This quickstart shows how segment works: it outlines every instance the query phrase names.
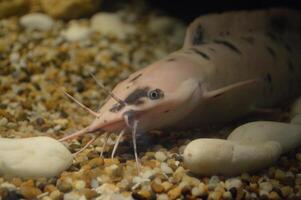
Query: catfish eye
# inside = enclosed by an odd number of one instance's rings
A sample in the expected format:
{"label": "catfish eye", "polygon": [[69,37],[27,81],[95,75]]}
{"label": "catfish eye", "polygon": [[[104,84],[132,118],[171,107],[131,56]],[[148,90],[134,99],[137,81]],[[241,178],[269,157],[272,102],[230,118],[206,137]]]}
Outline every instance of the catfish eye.
{"label": "catfish eye", "polygon": [[156,89],[149,91],[148,95],[149,99],[154,100],[156,100],[162,98],[164,95],[163,91],[159,89]]}

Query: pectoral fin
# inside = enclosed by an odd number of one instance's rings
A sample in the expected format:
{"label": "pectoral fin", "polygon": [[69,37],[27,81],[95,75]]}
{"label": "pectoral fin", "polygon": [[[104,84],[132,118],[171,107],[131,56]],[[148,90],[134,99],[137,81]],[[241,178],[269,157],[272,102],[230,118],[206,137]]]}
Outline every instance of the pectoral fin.
{"label": "pectoral fin", "polygon": [[256,84],[262,81],[262,79],[251,79],[249,80],[243,81],[232,84],[226,86],[215,90],[209,91],[204,90],[203,95],[201,95],[205,98],[215,98],[228,92],[234,91],[234,90],[243,88],[251,85]]}

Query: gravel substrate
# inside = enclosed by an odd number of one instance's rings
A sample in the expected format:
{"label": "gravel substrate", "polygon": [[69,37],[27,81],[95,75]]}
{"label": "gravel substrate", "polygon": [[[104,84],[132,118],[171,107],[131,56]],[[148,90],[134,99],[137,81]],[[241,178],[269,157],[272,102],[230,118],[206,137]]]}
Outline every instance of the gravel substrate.
{"label": "gravel substrate", "polygon": [[[54,21],[51,29],[37,30],[28,28],[20,23],[20,18],[0,19],[0,137],[14,138],[44,135],[59,138],[78,129],[88,125],[94,118],[66,98],[62,91],[67,91],[90,108],[97,110],[107,97],[88,74],[92,73],[104,82],[106,86],[111,87],[137,69],[145,66],[181,46],[185,29],[179,22],[164,18],[157,19],[155,24],[151,12],[147,14],[140,11],[125,10],[118,13],[127,25],[129,32],[114,34],[103,34],[98,31],[90,30],[90,19],[75,20],[68,22]],[[198,177],[190,173],[183,165],[181,154],[186,144],[194,138],[201,136],[201,131],[165,132],[157,131],[147,135],[138,136],[138,148],[141,164],[140,173],[137,172],[130,140],[126,137],[119,148],[115,159],[109,159],[116,135],[112,134],[109,139],[109,144],[105,150],[105,158],[100,157],[104,140],[103,135],[99,136],[95,142],[84,151],[77,155],[70,169],[62,173],[59,177],[48,179],[24,180],[13,177],[0,177],[0,199],[27,199],[58,200],[95,199],[99,200],[122,199],[248,199],[301,199],[301,148],[285,155],[274,165],[269,168],[254,174],[243,174],[237,177],[214,176],[210,177]],[[66,144],[71,152],[76,152],[90,140],[91,135],[86,135]],[[223,138],[235,124],[209,136]],[[73,35],[71,26],[79,35]],[[157,140],[159,134],[161,141]]]}

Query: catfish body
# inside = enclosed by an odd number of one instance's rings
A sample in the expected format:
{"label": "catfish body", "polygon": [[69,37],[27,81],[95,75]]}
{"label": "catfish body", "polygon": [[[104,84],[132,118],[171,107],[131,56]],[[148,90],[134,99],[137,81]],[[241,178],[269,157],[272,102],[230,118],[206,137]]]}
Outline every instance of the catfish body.
{"label": "catfish body", "polygon": [[152,64],[134,73],[115,87],[112,92],[119,100],[111,97],[96,114],[96,118],[91,125],[67,137],[67,139],[89,132],[100,130],[110,131],[131,130],[131,121],[139,121],[138,129],[144,131],[155,129],[174,128],[185,128],[200,127],[212,124],[225,123],[247,114],[257,109],[270,107],[301,94],[301,59],[299,55],[301,51],[301,16],[298,11],[286,9],[269,9],[271,10],[248,11],[240,11],[198,17],[188,28],[183,48]]}

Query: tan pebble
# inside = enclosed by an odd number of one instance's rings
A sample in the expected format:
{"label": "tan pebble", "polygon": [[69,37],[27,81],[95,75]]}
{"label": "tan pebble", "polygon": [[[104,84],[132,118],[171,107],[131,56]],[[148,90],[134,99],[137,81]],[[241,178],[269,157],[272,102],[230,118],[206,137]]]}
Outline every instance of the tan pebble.
{"label": "tan pebble", "polygon": [[61,198],[63,195],[60,191],[56,190],[52,192],[51,192],[49,196],[50,196],[51,199],[56,200],[61,199]]}
{"label": "tan pebble", "polygon": [[225,192],[224,192],[222,197],[223,197],[224,200],[231,200],[232,199],[232,195],[231,192],[227,191]]}
{"label": "tan pebble", "polygon": [[52,184],[48,184],[50,185],[46,185],[44,188],[44,192],[49,192],[50,193],[58,189]]}
{"label": "tan pebble", "polygon": [[163,189],[164,187],[165,192],[169,191],[173,185],[170,183],[166,181],[162,183]]}
{"label": "tan pebble", "polygon": [[200,189],[199,187],[193,187],[191,191],[192,196],[197,197],[204,195],[203,194],[203,193]]}
{"label": "tan pebble", "polygon": [[138,192],[138,193],[142,198],[143,199],[150,199],[152,195],[150,191],[143,189]]}
{"label": "tan pebble", "polygon": [[19,178],[13,178],[11,181],[11,183],[15,185],[16,187],[20,187],[22,183],[22,180]]}
{"label": "tan pebble", "polygon": [[60,191],[64,193],[68,192],[72,190],[72,185],[70,183],[63,181],[58,181],[57,187]]}
{"label": "tan pebble", "polygon": [[108,165],[116,164],[116,165],[120,164],[120,161],[118,159],[114,158],[115,159],[108,158],[106,159],[105,157],[104,162],[105,166],[110,166]]}
{"label": "tan pebble", "polygon": [[44,200],[53,200],[53,199],[47,196],[45,196],[41,199]]}
{"label": "tan pebble", "polygon": [[159,166],[160,164],[160,162],[156,160],[147,160],[143,162],[143,165],[149,167],[154,168]]}
{"label": "tan pebble", "polygon": [[105,172],[110,176],[118,177],[122,175],[122,167],[119,166],[115,164],[105,167]]}
{"label": "tan pebble", "polygon": [[79,190],[85,188],[86,184],[83,180],[79,180],[75,181],[74,185],[75,189]]}
{"label": "tan pebble", "polygon": [[172,200],[177,199],[179,196],[180,198],[181,193],[181,189],[178,187],[174,187],[176,188],[171,189],[168,193],[169,198]]}
{"label": "tan pebble", "polygon": [[223,193],[219,191],[216,191],[209,193],[208,199],[211,200],[218,200],[222,199]]}
{"label": "tan pebble", "polygon": [[293,189],[292,188],[288,186],[285,186],[280,189],[282,194],[282,196],[287,198],[288,197],[293,193]]}
{"label": "tan pebble", "polygon": [[103,165],[104,163],[104,162],[103,158],[97,157],[99,158],[95,158],[89,161],[88,164],[89,166],[90,164],[91,168],[99,167]]}
{"label": "tan pebble", "polygon": [[154,192],[158,193],[162,193],[164,191],[164,187],[160,184],[159,184],[154,181],[151,182],[151,187]]}
{"label": "tan pebble", "polygon": [[34,187],[28,186],[21,186],[20,189],[21,194],[28,199],[33,199],[35,198],[42,193],[40,189]]}
{"label": "tan pebble", "polygon": [[277,200],[282,198],[277,194],[279,193],[274,192],[273,190],[270,194],[269,192],[268,199]]}
{"label": "tan pebble", "polygon": [[285,172],[279,169],[276,169],[275,174],[275,179],[282,180],[286,177],[286,176]]}
{"label": "tan pebble", "polygon": [[32,179],[28,180],[22,183],[21,186],[23,186],[34,187],[34,183]]}
{"label": "tan pebble", "polygon": [[88,199],[91,199],[97,197],[98,195],[96,191],[86,188],[84,188],[80,190],[80,194],[86,195],[84,196]]}

